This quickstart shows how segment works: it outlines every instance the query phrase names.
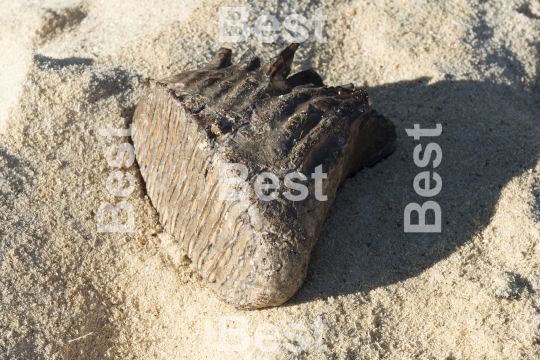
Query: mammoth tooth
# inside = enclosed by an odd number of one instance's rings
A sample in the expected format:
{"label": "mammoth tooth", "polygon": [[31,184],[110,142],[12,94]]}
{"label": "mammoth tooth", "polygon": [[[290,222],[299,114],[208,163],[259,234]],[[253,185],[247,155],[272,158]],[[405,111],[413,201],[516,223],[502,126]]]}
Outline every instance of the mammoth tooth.
{"label": "mammoth tooth", "polygon": [[[372,109],[368,94],[350,85],[343,87],[325,86],[316,71],[306,70],[288,77],[297,44],[292,44],[279,54],[276,60],[269,65],[261,65],[259,58],[248,52],[237,64],[231,64],[231,50],[221,48],[209,64],[199,70],[182,73],[160,81],[150,80],[144,82],[141,97],[133,118],[135,152],[142,176],[146,183],[147,193],[159,214],[159,219],[165,230],[174,236],[208,284],[224,300],[241,309],[253,309],[279,305],[291,298],[300,287],[306,276],[310,255],[339,186],[347,177],[364,167],[371,166],[393,152],[396,135],[392,122]],[[261,173],[273,173],[280,186],[272,192],[253,186]],[[305,186],[304,196],[291,185],[291,181]],[[299,173],[293,180],[284,178],[292,173]],[[326,178],[313,176],[318,172],[326,173]]]}
{"label": "mammoth tooth", "polygon": [[232,52],[230,49],[224,48],[220,48],[216,53],[212,59],[205,67],[207,69],[219,69],[227,67],[231,65],[231,58]]}
{"label": "mammoth tooth", "polygon": [[290,72],[295,51],[298,49],[299,45],[298,43],[293,43],[283,50],[279,55],[276,61],[272,64],[268,70],[266,75],[270,78],[272,82],[277,81],[284,82]]}
{"label": "mammoth tooth", "polygon": [[257,70],[260,66],[260,59],[256,56],[251,53],[251,51],[247,51],[242,57],[240,63],[243,68],[248,71],[252,71]]}

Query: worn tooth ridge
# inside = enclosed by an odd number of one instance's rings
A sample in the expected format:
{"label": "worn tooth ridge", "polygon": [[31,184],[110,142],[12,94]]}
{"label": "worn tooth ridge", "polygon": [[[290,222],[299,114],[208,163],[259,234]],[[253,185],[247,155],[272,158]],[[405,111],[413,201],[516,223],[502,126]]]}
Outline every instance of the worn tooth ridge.
{"label": "worn tooth ridge", "polygon": [[[184,72],[159,81],[144,81],[141,97],[133,118],[134,131],[133,136],[137,160],[151,200],[165,229],[175,237],[203,277],[221,298],[238,308],[252,309],[279,305],[291,298],[301,285],[306,275],[310,255],[339,185],[350,175],[364,167],[373,165],[394,151],[395,127],[390,120],[373,110],[367,93],[351,84],[341,87],[325,86],[320,76],[311,68],[289,76],[294,55],[299,45],[291,44],[266,66],[251,52],[246,53],[237,64],[231,62],[232,51],[221,47],[207,65],[198,70]],[[245,198],[224,199],[220,186],[220,168],[227,163],[242,163],[248,170],[248,186]],[[279,194],[274,201],[263,201],[254,192],[253,183],[257,175],[263,172],[272,172],[280,181]],[[298,171],[307,177],[308,198],[301,201],[289,201],[282,194],[289,189],[284,186],[285,174]],[[320,164],[327,177],[322,183],[322,193],[327,196],[327,202],[315,199],[315,183],[311,175]]]}

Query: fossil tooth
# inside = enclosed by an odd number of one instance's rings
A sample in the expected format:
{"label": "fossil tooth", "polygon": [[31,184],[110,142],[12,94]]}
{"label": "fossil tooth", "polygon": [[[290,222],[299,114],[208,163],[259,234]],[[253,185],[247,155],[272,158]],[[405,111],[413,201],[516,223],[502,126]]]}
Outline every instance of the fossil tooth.
{"label": "fossil tooth", "polygon": [[286,80],[288,84],[292,87],[296,86],[312,84],[316,86],[322,86],[324,85],[321,77],[312,69],[308,69],[295,74]]}
{"label": "fossil tooth", "polygon": [[286,48],[279,54],[278,58],[270,67],[267,73],[268,78],[269,76],[273,80],[278,79],[284,81],[290,72],[295,51],[299,48],[299,44],[293,43]]}
{"label": "fossil tooth", "polygon": [[242,57],[240,63],[243,70],[252,71],[257,70],[260,66],[260,59],[256,56],[250,51],[247,51]]}
{"label": "fossil tooth", "polygon": [[[248,51],[237,64],[231,64],[231,50],[221,48],[207,65],[199,70],[185,72],[159,81],[144,81],[141,97],[133,118],[136,157],[151,200],[165,229],[175,237],[203,277],[221,298],[238,308],[251,309],[280,305],[294,295],[305,278],[311,251],[340,184],[351,174],[366,166],[371,166],[393,152],[396,135],[392,122],[372,109],[368,94],[350,84],[344,87],[324,86],[321,77],[313,70],[302,71],[289,77],[294,54],[299,44],[291,44],[270,65],[262,66],[260,59]],[[279,181],[275,200],[265,201],[260,197],[271,196],[268,192],[256,193],[253,185],[257,175],[265,172],[273,173]],[[242,164],[248,171],[245,187],[224,187],[225,164]],[[298,196],[300,192],[291,190],[284,180],[286,175],[294,172],[304,174],[307,180],[294,182],[307,186],[308,197],[299,201],[292,201],[284,195]],[[319,190],[312,175],[318,168],[328,177],[319,181]],[[224,198],[239,189],[244,189],[238,197]],[[318,201],[316,191],[327,197],[327,201]]]}
{"label": "fossil tooth", "polygon": [[230,49],[224,48],[220,48],[216,53],[213,58],[205,67],[207,69],[218,69],[225,68],[231,65],[231,58],[232,52]]}

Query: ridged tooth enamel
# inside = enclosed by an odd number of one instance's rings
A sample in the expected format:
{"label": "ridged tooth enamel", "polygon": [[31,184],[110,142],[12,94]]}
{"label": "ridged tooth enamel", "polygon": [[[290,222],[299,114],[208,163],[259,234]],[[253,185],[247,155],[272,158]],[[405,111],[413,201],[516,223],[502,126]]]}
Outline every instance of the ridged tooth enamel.
{"label": "ridged tooth enamel", "polygon": [[[319,75],[312,70],[307,70],[288,77],[297,43],[284,49],[266,70],[261,68],[259,59],[248,52],[237,65],[231,65],[231,50],[221,48],[212,61],[200,70],[182,73],[160,81],[145,80],[140,101],[133,117],[136,157],[150,197],[164,228],[177,239],[200,273],[224,300],[243,310],[280,305],[294,295],[301,285],[306,275],[310,255],[339,185],[351,174],[366,166],[371,166],[394,151],[395,129],[392,122],[372,109],[367,93],[352,87],[325,87]],[[254,192],[252,184],[256,176],[263,172],[271,172],[279,178],[282,185],[285,175],[292,172],[300,172],[307,176],[308,198],[294,203],[281,195],[272,201],[262,201]],[[220,164],[241,163],[249,170],[248,198],[236,201],[220,199]],[[328,201],[317,201],[314,196],[314,182],[310,175],[319,164],[328,177],[323,182],[323,193]],[[282,194],[286,188],[281,186],[278,190]]]}

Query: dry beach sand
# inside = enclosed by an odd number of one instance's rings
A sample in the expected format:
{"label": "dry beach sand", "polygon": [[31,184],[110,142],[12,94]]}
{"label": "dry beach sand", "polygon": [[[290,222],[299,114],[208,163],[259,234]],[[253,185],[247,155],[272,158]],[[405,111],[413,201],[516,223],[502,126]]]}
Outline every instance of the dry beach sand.
{"label": "dry beach sand", "polygon": [[[536,0],[453,1],[401,0],[361,1],[259,1],[254,5],[236,1],[139,0],[129,1],[14,1],[0,0],[0,359],[501,359],[540,359],[540,2]],[[281,20],[295,12],[310,18],[318,7],[328,17],[324,30],[327,43],[316,43],[312,31],[297,53],[294,71],[314,67],[328,84],[356,83],[369,91],[375,108],[393,120],[398,130],[397,150],[389,158],[347,180],[342,186],[313,253],[306,282],[292,300],[281,307],[242,313],[219,300],[201,281],[172,238],[162,231],[135,165],[123,169],[138,179],[134,191],[124,199],[134,207],[134,233],[98,233],[95,219],[101,203],[121,201],[109,193],[105,182],[116,169],[107,163],[107,148],[131,141],[126,137],[104,137],[99,129],[128,127],[143,77],[163,77],[204,64],[221,45],[231,47],[236,55],[250,48],[267,60],[287,43],[282,35],[274,44],[261,44],[253,35],[245,43],[219,43],[218,6],[248,6],[251,27],[259,15],[273,13]],[[443,180],[442,192],[433,198],[442,208],[442,234],[403,233],[403,210],[408,203],[426,201],[415,193],[411,182],[420,170],[413,162],[413,147],[431,141],[440,145],[444,156],[437,170]],[[442,123],[443,133],[437,138],[415,141],[403,130],[417,124],[430,128]]]}

